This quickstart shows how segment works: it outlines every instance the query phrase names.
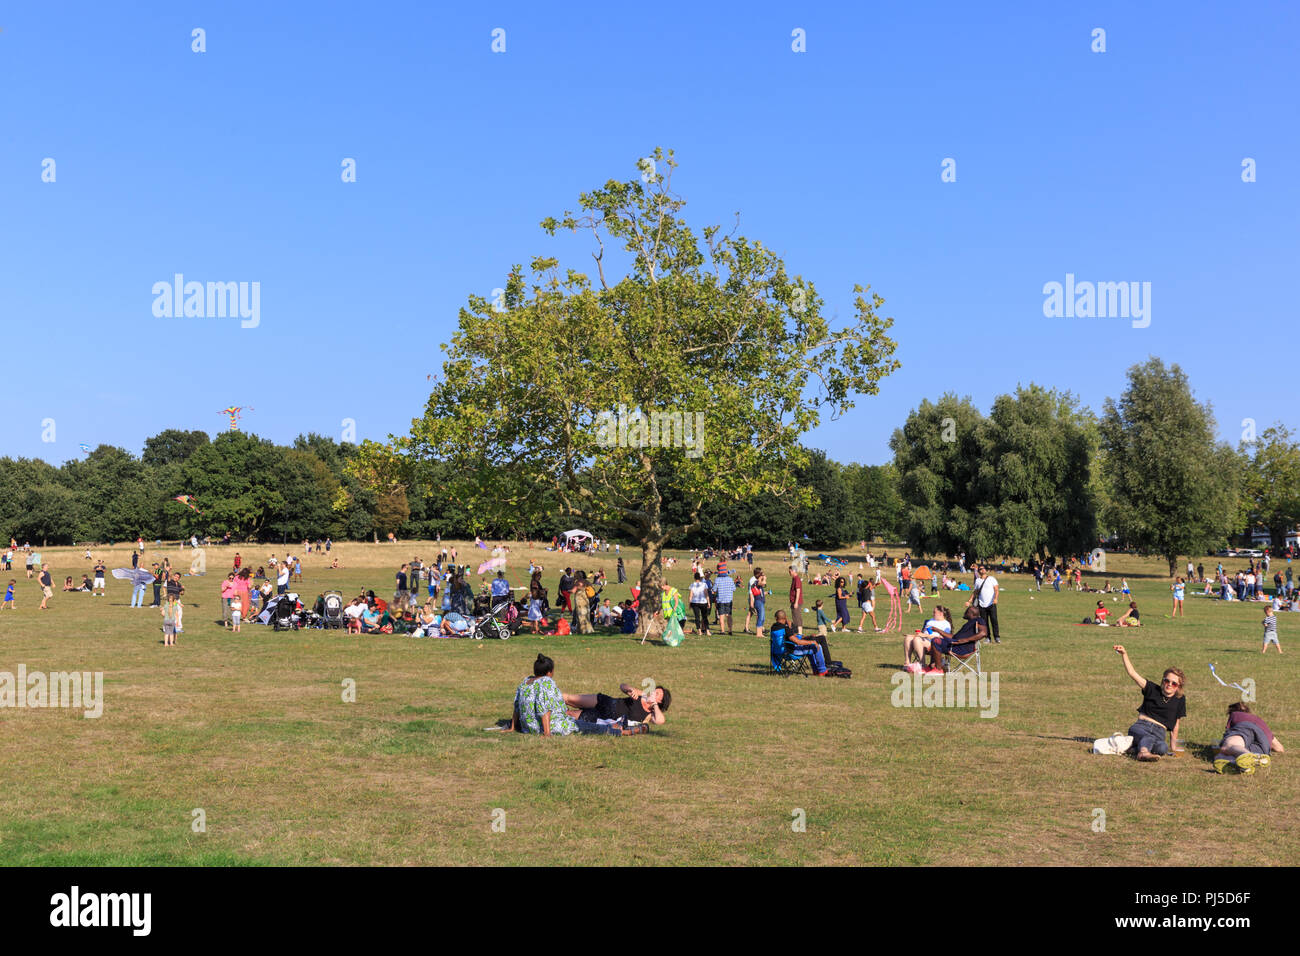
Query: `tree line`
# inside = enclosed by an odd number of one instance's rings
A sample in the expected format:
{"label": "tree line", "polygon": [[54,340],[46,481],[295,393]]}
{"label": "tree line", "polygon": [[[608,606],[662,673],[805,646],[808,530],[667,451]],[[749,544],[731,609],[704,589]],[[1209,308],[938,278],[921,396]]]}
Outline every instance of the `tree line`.
{"label": "tree line", "polygon": [[[1300,521],[1300,447],[1285,426],[1273,426],[1235,448],[1217,440],[1212,408],[1196,401],[1183,371],[1154,358],[1130,370],[1127,390],[1096,415],[1068,394],[1030,384],[995,399],[987,416],[966,399],[948,393],[913,410],[891,439],[894,461],[883,465],[839,464],[817,449],[806,449],[795,476],[812,500],[787,502],[768,494],[713,498],[701,509],[697,526],[670,542],[679,548],[747,543],[776,549],[793,540],[812,550],[831,550],[861,539],[904,542],[918,552],[1043,558],[1079,554],[1103,541],[1174,559],[1215,549],[1249,527],[1267,529],[1277,550]],[[0,530],[24,542],[58,544],[230,534],[235,540],[370,539],[392,533],[403,538],[549,538],[563,529],[562,504],[556,495],[510,513],[484,512],[462,496],[450,463],[426,462],[419,469],[383,467],[388,458],[365,455],[363,447],[310,433],[285,446],[236,430],[216,435],[171,429],[146,440],[141,456],[107,444],[58,467],[37,459],[0,458]],[[692,505],[671,480],[663,482],[665,522],[685,524]],[[593,521],[588,530],[619,540],[618,527]],[[174,500],[177,495],[193,495],[196,510]]]}
{"label": "tree line", "polygon": [[[214,439],[204,432],[170,429],[147,439],[139,457],[120,447],[101,445],[82,458],[56,466],[39,459],[0,457],[0,534],[42,545],[153,539],[174,540],[196,535],[219,538],[228,533],[236,540],[371,539],[392,533],[401,538],[470,537],[547,539],[563,529],[559,506],[519,512],[517,520],[484,521],[453,491],[447,467],[436,463],[415,480],[405,469],[388,474],[365,459],[359,446],[315,434],[300,436],[288,447],[241,431],[220,432]],[[709,510],[701,527],[680,542],[685,547],[748,541],[764,549],[809,536],[806,543],[832,548],[851,538],[898,535],[902,507],[892,466],[841,465],[813,450],[799,477],[821,499],[822,505],[780,510],[761,498],[720,502]],[[617,537],[615,529],[596,523],[592,532]],[[195,508],[174,499],[191,495]],[[670,508],[684,509],[685,501],[670,501]]]}
{"label": "tree line", "polygon": [[979,556],[1057,557],[1083,553],[1102,542],[1166,558],[1172,575],[1179,556],[1204,554],[1251,528],[1267,529],[1276,550],[1300,521],[1300,450],[1288,429],[1278,424],[1257,435],[1245,434],[1237,448],[1217,439],[1212,406],[1196,401],[1183,370],[1152,358],[1129,369],[1127,388],[1118,399],[1107,399],[1100,415],[1079,406],[1072,395],[1030,384],[995,400],[987,417],[966,399],[950,394],[916,408],[891,440],[905,508],[903,537],[920,551],[950,553],[963,549]]}

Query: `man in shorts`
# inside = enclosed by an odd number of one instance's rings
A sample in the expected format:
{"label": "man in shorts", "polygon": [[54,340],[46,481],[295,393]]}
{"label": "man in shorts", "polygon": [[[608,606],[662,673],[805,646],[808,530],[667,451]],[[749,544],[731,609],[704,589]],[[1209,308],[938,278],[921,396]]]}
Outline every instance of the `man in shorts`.
{"label": "man in shorts", "polygon": [[735,588],[735,580],[729,575],[728,565],[724,562],[717,564],[717,578],[715,584],[715,595],[719,633],[724,629],[728,635],[732,635],[732,616]]}
{"label": "man in shorts", "polygon": [[638,688],[623,683],[619,689],[627,697],[615,698],[602,694],[563,694],[564,702],[570,709],[570,715],[579,720],[594,723],[598,720],[625,720],[630,722],[664,724],[666,719],[664,713],[670,705],[672,695],[665,687],[656,686],[645,694]]}
{"label": "man in shorts", "polygon": [[52,577],[50,572],[48,563],[43,563],[41,567],[39,578],[39,582],[42,589],[43,598],[39,607],[40,610],[46,610],[48,600],[53,596],[52,583]]}
{"label": "man in shorts", "polygon": [[790,622],[797,636],[802,637],[802,606],[804,597],[802,580],[799,574],[798,564],[790,564],[789,569],[791,578],[790,597],[790,605],[791,609]]}
{"label": "man in shorts", "polygon": [[93,570],[93,578],[92,595],[98,597],[105,597],[105,574],[106,566],[101,557],[97,560]]}

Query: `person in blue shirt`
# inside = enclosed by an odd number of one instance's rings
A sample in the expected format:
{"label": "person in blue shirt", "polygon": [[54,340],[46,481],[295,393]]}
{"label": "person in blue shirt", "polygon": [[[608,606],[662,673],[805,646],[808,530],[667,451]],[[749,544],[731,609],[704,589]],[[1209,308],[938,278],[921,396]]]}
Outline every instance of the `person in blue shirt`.
{"label": "person in blue shirt", "polygon": [[772,669],[778,670],[788,645],[793,647],[795,656],[810,656],[817,676],[828,676],[829,672],[819,644],[815,641],[801,637],[794,631],[783,610],[778,610],[769,631]]}
{"label": "person in blue shirt", "polygon": [[491,581],[490,588],[490,592],[494,606],[502,600],[510,598],[510,586],[508,581],[504,576],[504,571],[498,570],[495,578]]}
{"label": "person in blue shirt", "polygon": [[717,619],[720,634],[723,628],[728,635],[732,635],[732,610],[736,586],[734,580],[730,575],[726,564],[721,562],[718,566],[718,574],[713,586],[717,608]]}

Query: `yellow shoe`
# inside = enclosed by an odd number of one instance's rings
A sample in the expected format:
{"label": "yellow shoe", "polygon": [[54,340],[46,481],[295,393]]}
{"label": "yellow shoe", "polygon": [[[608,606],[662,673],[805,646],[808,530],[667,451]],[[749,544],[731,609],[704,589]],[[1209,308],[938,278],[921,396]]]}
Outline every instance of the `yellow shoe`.
{"label": "yellow shoe", "polygon": [[1257,759],[1256,755],[1249,753],[1244,753],[1237,756],[1235,763],[1237,767],[1242,774],[1251,774],[1255,773],[1257,764]]}
{"label": "yellow shoe", "polygon": [[1215,773],[1222,774],[1226,773],[1228,767],[1234,765],[1234,759],[1226,757],[1218,757],[1213,762]]}

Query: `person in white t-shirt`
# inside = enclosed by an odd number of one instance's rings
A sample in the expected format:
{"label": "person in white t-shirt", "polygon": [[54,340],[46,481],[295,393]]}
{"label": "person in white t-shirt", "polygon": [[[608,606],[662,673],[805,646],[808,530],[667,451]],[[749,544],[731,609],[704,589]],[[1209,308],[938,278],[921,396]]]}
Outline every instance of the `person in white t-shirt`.
{"label": "person in white t-shirt", "polygon": [[1000,644],[997,608],[999,586],[996,578],[989,574],[987,566],[980,564],[977,568],[978,577],[971,600],[977,608],[984,622],[990,636],[985,639]]}

